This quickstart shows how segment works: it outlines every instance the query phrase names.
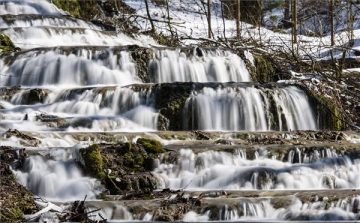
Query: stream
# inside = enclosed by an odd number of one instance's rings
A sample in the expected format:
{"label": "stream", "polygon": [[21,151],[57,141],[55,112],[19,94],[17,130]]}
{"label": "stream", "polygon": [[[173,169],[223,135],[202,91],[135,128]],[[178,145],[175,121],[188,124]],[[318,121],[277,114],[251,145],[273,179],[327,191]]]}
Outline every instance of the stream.
{"label": "stream", "polygon": [[[360,155],[359,150],[360,134],[351,132],[335,133],[334,137],[322,140],[316,134],[323,127],[319,120],[320,113],[306,90],[295,84],[277,83],[254,83],[244,60],[230,51],[197,47],[173,49],[162,47],[151,47],[154,43],[142,36],[133,38],[121,33],[107,32],[101,27],[68,15],[47,1],[26,0],[20,1],[0,1],[0,29],[22,50],[0,58],[0,129],[1,137],[0,146],[10,146],[18,150],[25,148],[28,155],[21,167],[12,169],[17,181],[35,195],[45,200],[39,203],[45,207],[51,203],[57,209],[65,210],[73,201],[85,199],[89,212],[100,209],[90,217],[95,220],[108,219],[108,222],[148,221],[221,222],[227,221],[244,222],[356,222],[360,220]],[[155,161],[151,173],[157,180],[153,193],[168,189],[184,193],[188,200],[202,198],[201,205],[195,202],[184,209],[165,209],[161,199],[126,200],[119,196],[108,195],[105,200],[103,193],[105,189],[100,180],[85,174],[80,164],[84,161],[79,151],[87,148],[93,144],[136,142],[137,138],[146,136],[160,141],[167,152],[160,155]],[[53,213],[48,210],[36,217],[36,222],[58,222]],[[26,138],[12,135],[10,130],[16,130],[32,137]],[[175,200],[174,194],[164,200]],[[145,55],[147,63],[140,60]],[[120,176],[114,181],[121,181]]]}

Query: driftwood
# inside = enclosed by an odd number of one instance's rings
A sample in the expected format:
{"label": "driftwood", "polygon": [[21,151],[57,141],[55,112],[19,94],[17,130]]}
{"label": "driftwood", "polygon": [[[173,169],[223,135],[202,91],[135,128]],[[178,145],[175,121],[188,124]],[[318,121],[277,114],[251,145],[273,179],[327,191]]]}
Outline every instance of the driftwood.
{"label": "driftwood", "polygon": [[78,200],[73,202],[73,203],[68,209],[63,211],[62,213],[58,214],[58,217],[61,222],[77,222],[96,223],[106,223],[108,219],[102,218],[104,217],[99,214],[99,216],[103,219],[101,220],[94,220],[90,219],[90,214],[94,213],[99,211],[100,209],[89,211],[85,210],[88,208],[85,205],[86,195],[84,199],[85,200],[80,201]]}

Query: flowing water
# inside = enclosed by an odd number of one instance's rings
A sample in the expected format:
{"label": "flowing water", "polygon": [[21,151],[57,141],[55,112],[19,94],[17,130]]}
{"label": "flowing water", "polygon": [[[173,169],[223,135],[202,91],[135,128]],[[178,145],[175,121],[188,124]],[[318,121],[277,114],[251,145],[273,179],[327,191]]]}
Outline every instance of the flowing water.
{"label": "flowing water", "polygon": [[[165,83],[187,82],[188,86],[194,86],[179,113],[181,122],[180,130],[232,131],[265,131],[320,130],[317,118],[317,112],[312,105],[306,92],[295,85],[280,85],[268,86],[252,83],[250,74],[243,60],[232,52],[219,49],[203,49],[195,47],[191,50],[152,48],[145,78],[141,77],[137,62],[127,46],[135,44],[147,48],[145,37],[131,38],[121,33],[107,33],[99,26],[73,18],[47,1],[37,0],[9,1],[0,0],[0,31],[9,36],[22,51],[0,58],[0,132],[10,129],[38,133],[40,142],[37,148],[30,146],[25,148],[35,154],[26,159],[21,169],[14,169],[17,180],[34,193],[50,201],[63,203],[88,197],[91,211],[101,207],[101,215],[112,220],[156,220],[152,212],[135,217],[128,211],[124,203],[100,202],[98,196],[103,188],[97,179],[85,176],[78,163],[82,161],[79,149],[87,147],[91,142],[73,138],[70,133],[155,132],[159,130],[160,113],[158,87]],[[315,150],[311,153],[305,152],[306,148],[301,146],[290,150],[286,158],[272,153],[273,147],[262,146],[256,150],[255,158],[248,157],[246,150],[241,145],[235,146],[233,152],[213,150],[196,153],[192,149],[197,146],[194,140],[194,146],[178,145],[176,161],[169,161],[166,155],[161,157],[153,174],[160,180],[159,188],[184,189],[192,191],[227,190],[237,191],[280,190],[358,190],[360,186],[360,158],[345,155],[329,147]],[[359,196],[334,202],[316,201],[312,203],[303,203],[295,196],[291,198],[286,208],[275,206],[270,197],[236,199],[216,209],[184,213],[183,221],[282,221],[295,220],[299,221],[354,220],[360,219]],[[5,146],[23,147],[19,139],[4,134],[0,145]],[[13,94],[4,93],[11,88],[15,90]],[[219,83],[233,82],[227,85]]]}

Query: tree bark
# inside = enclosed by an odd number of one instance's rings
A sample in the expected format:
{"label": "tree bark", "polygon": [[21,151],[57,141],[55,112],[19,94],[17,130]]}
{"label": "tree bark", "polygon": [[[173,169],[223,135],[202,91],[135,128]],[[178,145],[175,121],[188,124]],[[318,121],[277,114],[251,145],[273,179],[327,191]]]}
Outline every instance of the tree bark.
{"label": "tree bark", "polygon": [[169,8],[169,4],[168,0],[166,0],[166,6],[168,23],[169,30],[171,34],[172,39],[174,38],[174,34],[171,26],[170,15]]}
{"label": "tree bark", "polygon": [[150,21],[151,29],[152,32],[155,32],[155,27],[152,19],[150,13],[148,5],[148,0],[144,0],[145,2],[146,10],[149,21]]}
{"label": "tree bark", "polygon": [[349,0],[348,3],[348,25],[349,23],[348,28],[350,30],[348,30],[350,38],[349,42],[350,44],[350,48],[353,44],[354,40],[354,17],[352,9],[352,4],[351,0]]}
{"label": "tree bark", "polygon": [[224,14],[224,8],[225,6],[223,2],[221,0],[221,9],[222,15],[223,29],[223,33],[225,41],[227,42],[226,31],[226,26]]}
{"label": "tree bark", "polygon": [[290,21],[290,0],[285,0],[284,15],[284,20],[286,21]]}
{"label": "tree bark", "polygon": [[335,44],[335,37],[334,22],[334,0],[330,0],[330,9],[331,25],[331,46],[334,46]]}
{"label": "tree bark", "polygon": [[211,0],[208,0],[207,3],[207,12],[208,16],[207,14],[208,24],[208,38],[212,38],[211,22]]}
{"label": "tree bark", "polygon": [[240,5],[240,0],[236,0],[236,7],[237,13],[236,26],[237,34],[237,38],[239,41],[241,36],[240,23],[241,16]]}
{"label": "tree bark", "polygon": [[293,0],[292,4],[293,22],[293,43],[297,43],[298,42],[297,37],[297,7],[296,0]]}

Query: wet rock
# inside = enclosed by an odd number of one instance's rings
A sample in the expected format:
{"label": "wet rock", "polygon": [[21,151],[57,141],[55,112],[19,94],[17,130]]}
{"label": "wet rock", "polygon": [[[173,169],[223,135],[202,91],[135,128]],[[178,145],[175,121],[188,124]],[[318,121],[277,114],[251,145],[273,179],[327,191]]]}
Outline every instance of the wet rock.
{"label": "wet rock", "polygon": [[16,137],[16,138],[20,139],[20,143],[25,146],[29,146],[36,147],[40,142],[41,141],[33,137],[27,135],[15,129],[8,129],[4,134],[4,138]]}
{"label": "wet rock", "polygon": [[14,86],[10,87],[1,87],[0,90],[0,96],[3,100],[10,101],[13,95],[18,92],[21,88],[21,86]]}
{"label": "wet rock", "polygon": [[23,186],[16,182],[16,177],[12,173],[10,169],[10,165],[14,165],[20,157],[18,156],[16,151],[12,147],[0,146],[0,186],[0,195],[1,201],[0,216],[1,222],[24,222],[24,214],[32,214],[39,210],[34,201],[32,194],[26,190]]}
{"label": "wet rock", "polygon": [[161,114],[160,113],[158,117],[157,130],[161,131],[165,131],[168,130],[169,124],[170,123],[169,119],[168,119]]}
{"label": "wet rock", "polygon": [[91,128],[92,126],[92,124],[93,120],[89,118],[83,117],[79,118],[75,118],[73,119],[69,122],[70,126],[74,127],[75,128],[81,127],[86,128]]}
{"label": "wet rock", "polygon": [[196,130],[198,131],[194,131],[192,132],[196,135],[196,139],[199,140],[208,140],[212,139],[204,132],[200,131]]}
{"label": "wet rock", "polygon": [[[136,143],[124,142],[120,142],[115,145],[93,145],[85,149],[80,150],[83,160],[80,160],[84,167],[85,172],[100,179],[106,188],[112,195],[119,194],[126,194],[127,199],[131,199],[141,193],[149,193],[158,187],[158,180],[148,171],[152,171],[156,163],[159,154],[165,152],[165,151],[160,142],[152,139],[139,138]],[[111,172],[107,171],[104,171],[111,168]]]}
{"label": "wet rock", "polygon": [[145,151],[148,153],[155,154],[162,153],[166,152],[162,145],[159,141],[151,139],[144,138],[140,138],[135,142],[138,144],[144,147]]}
{"label": "wet rock", "polygon": [[150,82],[150,78],[148,75],[148,69],[147,65],[148,65],[151,58],[152,52],[152,50],[150,49],[138,47],[137,47],[131,52],[131,56],[133,60],[136,64],[137,69],[139,78],[145,83],[149,83]]}
{"label": "wet rock", "polygon": [[139,173],[125,175],[120,178],[120,181],[116,181],[116,185],[122,190],[131,192],[123,199],[129,199],[136,198],[136,193],[132,195],[131,191],[134,192],[141,191],[142,193],[144,192],[149,193],[153,191],[153,190],[157,188],[159,183],[157,178],[150,173],[148,172],[137,172]]}
{"label": "wet rock", "polygon": [[0,56],[2,56],[9,53],[16,51],[19,51],[20,49],[15,47],[15,46],[11,40],[8,36],[2,33],[0,33]]}
{"label": "wet rock", "polygon": [[85,171],[90,175],[97,177],[103,177],[105,174],[103,170],[104,164],[104,162],[102,156],[100,152],[100,147],[98,144],[94,144],[84,149],[80,149],[81,159],[82,157],[82,163],[84,166]]}
{"label": "wet rock", "polygon": [[28,91],[23,94],[24,102],[26,104],[30,104],[43,103],[49,92],[50,91],[38,88],[36,88]]}

